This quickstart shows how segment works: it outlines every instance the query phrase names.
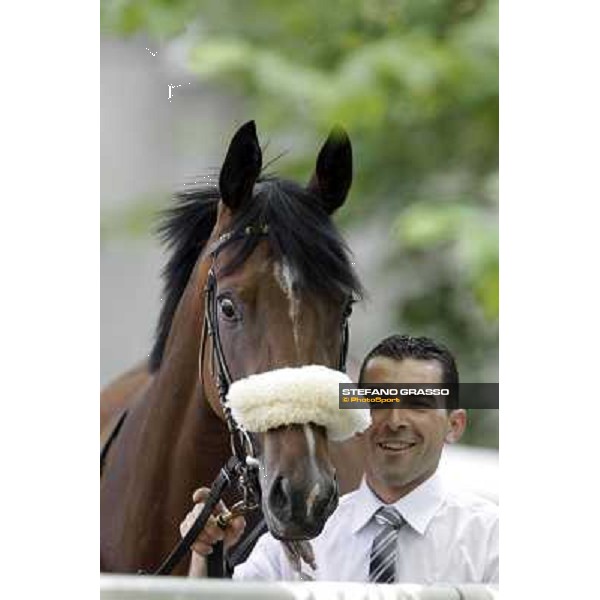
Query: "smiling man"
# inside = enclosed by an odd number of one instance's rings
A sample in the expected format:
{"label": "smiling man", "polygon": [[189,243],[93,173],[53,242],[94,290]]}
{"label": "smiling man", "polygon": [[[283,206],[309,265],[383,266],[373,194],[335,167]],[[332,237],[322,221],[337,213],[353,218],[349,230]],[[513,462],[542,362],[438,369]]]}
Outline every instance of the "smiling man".
{"label": "smiling man", "polygon": [[[317,568],[302,564],[301,579],[358,581],[384,583],[483,583],[498,584],[499,568],[498,537],[498,506],[470,494],[450,491],[437,469],[444,444],[458,442],[466,426],[466,412],[453,406],[438,408],[407,404],[404,408],[371,408],[372,426],[361,436],[364,446],[365,474],[359,489],[341,498],[338,508],[328,520],[322,533],[311,542]],[[385,339],[366,356],[360,371],[359,384],[458,384],[459,378],[454,359],[446,348],[427,338],[394,335]],[[286,580],[298,579],[280,543],[267,533],[260,538],[246,562],[237,566],[234,572],[234,579]],[[239,516],[224,533],[213,525],[202,533],[195,548],[192,566],[196,570],[200,555],[209,554],[212,543],[221,538],[231,545],[241,534],[243,523]],[[182,535],[194,519],[191,512],[182,528]]]}
{"label": "smiling man", "polygon": [[[372,410],[372,425],[365,434],[364,450],[366,455],[365,476],[368,485],[385,503],[392,503],[411,492],[433,476],[437,469],[445,442],[452,443],[460,440],[466,425],[466,413],[463,409],[414,407],[416,408],[385,408]],[[427,338],[416,338],[405,336],[392,336],[385,339],[368,354],[363,363],[359,378],[361,384],[391,383],[408,384],[458,384],[458,374],[454,360],[448,350]]]}

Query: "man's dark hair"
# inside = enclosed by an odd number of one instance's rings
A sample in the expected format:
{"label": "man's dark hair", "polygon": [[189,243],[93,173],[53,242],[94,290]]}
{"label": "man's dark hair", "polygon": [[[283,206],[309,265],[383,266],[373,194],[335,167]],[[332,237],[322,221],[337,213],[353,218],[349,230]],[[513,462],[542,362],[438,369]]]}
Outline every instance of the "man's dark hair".
{"label": "man's dark hair", "polygon": [[[426,360],[437,360],[442,368],[442,383],[458,386],[459,376],[455,360],[448,348],[427,337],[416,337],[395,334],[386,338],[374,347],[366,356],[361,366],[359,378],[359,384],[363,381],[365,367],[372,358],[381,356],[399,361],[408,358]],[[448,402],[447,409],[451,410],[457,407],[457,400]]]}

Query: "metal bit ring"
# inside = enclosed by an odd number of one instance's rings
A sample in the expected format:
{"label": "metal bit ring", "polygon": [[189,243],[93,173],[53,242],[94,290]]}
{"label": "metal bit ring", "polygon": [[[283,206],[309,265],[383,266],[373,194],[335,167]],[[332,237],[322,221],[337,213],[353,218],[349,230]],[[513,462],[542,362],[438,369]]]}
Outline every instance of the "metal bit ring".
{"label": "metal bit ring", "polygon": [[219,514],[216,518],[216,522],[217,526],[223,530],[225,530],[228,526],[234,515],[230,512],[226,512],[228,513],[223,513]]}

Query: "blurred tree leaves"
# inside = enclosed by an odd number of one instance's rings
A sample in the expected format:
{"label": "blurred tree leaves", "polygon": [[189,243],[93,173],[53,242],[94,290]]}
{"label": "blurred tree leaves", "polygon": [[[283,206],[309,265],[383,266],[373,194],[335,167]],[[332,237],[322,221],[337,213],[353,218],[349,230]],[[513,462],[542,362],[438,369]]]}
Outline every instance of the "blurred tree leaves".
{"label": "blurred tree leaves", "polygon": [[247,109],[279,149],[293,139],[293,154],[280,163],[282,172],[305,179],[313,166],[317,140],[323,138],[334,122],[342,123],[350,132],[355,150],[355,177],[351,201],[342,209],[340,217],[350,224],[377,213],[389,230],[381,233],[393,240],[387,261],[390,277],[419,278],[398,301],[395,317],[400,330],[423,332],[445,341],[457,353],[465,379],[496,378],[498,334],[498,240],[497,217],[498,123],[498,5],[496,0],[341,0],[327,3],[320,0],[289,1],[101,0],[102,29],[113,34],[144,33],[162,42],[181,35],[190,43],[190,66],[200,78],[218,82],[248,99]]}

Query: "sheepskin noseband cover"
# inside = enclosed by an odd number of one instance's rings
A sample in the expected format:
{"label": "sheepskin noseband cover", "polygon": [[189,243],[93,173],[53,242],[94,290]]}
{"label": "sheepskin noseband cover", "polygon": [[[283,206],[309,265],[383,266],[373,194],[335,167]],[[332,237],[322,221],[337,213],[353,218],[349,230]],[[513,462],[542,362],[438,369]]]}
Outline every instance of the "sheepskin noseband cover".
{"label": "sheepskin noseband cover", "polygon": [[284,425],[313,422],[327,428],[329,440],[342,441],[368,428],[371,422],[370,412],[368,408],[339,409],[339,383],[353,384],[348,376],[341,372],[317,365],[311,365],[295,368],[284,368],[250,376],[232,383],[227,398],[228,404],[236,421],[250,432],[262,432]]}

